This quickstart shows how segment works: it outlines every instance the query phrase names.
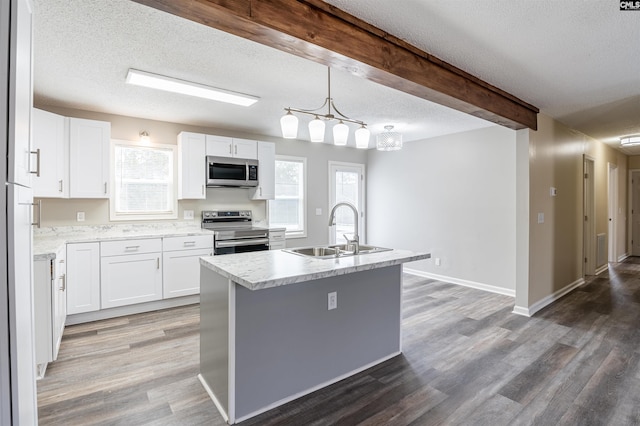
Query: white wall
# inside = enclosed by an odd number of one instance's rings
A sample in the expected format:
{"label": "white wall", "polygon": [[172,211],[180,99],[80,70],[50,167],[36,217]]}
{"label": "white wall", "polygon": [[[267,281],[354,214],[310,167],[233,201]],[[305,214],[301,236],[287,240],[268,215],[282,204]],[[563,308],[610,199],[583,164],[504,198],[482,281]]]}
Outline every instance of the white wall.
{"label": "white wall", "polygon": [[[496,126],[479,130],[408,143],[399,152],[381,152],[370,150],[368,156],[367,208],[368,214],[367,229],[368,243],[431,253],[433,259],[409,264],[405,267],[433,276],[448,277],[451,281],[514,295],[516,275],[516,131]],[[435,258],[441,258],[441,266],[435,266]]]}

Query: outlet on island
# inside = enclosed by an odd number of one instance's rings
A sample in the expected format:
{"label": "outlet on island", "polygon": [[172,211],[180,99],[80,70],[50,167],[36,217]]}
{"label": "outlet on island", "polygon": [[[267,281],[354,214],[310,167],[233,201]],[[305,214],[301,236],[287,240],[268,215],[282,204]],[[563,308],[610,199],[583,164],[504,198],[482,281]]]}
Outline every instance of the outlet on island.
{"label": "outlet on island", "polygon": [[332,293],[328,293],[328,310],[332,310],[337,309],[337,292],[330,292]]}

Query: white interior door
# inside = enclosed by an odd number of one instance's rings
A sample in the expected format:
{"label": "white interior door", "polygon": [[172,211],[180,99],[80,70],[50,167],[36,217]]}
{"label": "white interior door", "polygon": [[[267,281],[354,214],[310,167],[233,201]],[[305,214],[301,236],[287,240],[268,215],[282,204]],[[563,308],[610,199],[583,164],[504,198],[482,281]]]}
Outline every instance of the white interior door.
{"label": "white interior door", "polygon": [[[364,230],[366,229],[365,225],[364,198],[364,186],[365,168],[363,164],[353,163],[329,162],[329,212],[337,203],[344,202],[348,202],[354,205],[358,212],[358,232],[361,243],[365,242]],[[355,232],[355,224],[353,212],[347,207],[340,207],[336,212],[336,218],[335,225],[330,227],[330,244],[345,243],[345,233],[350,239]]]}
{"label": "white interior door", "polygon": [[595,196],[594,173],[594,160],[585,157],[584,164],[584,222],[583,235],[584,257],[584,275],[594,275],[595,273],[595,214]]}
{"label": "white interior door", "polygon": [[608,262],[617,262],[617,220],[618,204],[617,187],[618,189],[617,180],[617,166],[611,163],[608,163],[608,242]]}
{"label": "white interior door", "polygon": [[631,190],[632,194],[631,198],[631,212],[632,234],[631,238],[632,254],[634,256],[640,256],[640,171],[632,171],[632,181]]}

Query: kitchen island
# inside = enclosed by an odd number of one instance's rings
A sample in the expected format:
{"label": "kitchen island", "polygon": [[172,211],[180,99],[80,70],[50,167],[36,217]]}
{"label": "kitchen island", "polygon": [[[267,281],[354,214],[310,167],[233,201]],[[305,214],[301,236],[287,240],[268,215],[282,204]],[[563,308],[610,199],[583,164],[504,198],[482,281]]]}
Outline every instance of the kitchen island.
{"label": "kitchen island", "polygon": [[429,254],[397,250],[321,259],[276,250],[201,258],[201,321],[200,380],[222,414],[230,424],[242,421],[350,376],[400,354],[401,338],[402,263],[430,258]]}

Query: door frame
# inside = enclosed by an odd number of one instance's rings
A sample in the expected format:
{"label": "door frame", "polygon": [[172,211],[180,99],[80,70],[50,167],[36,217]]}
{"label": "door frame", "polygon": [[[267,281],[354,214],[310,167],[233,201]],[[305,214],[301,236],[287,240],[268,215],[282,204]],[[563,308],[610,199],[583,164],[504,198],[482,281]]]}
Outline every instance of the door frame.
{"label": "door frame", "polygon": [[618,196],[618,169],[617,164],[607,162],[607,175],[608,225],[608,262],[618,263],[617,252],[617,234]]}
{"label": "door frame", "polygon": [[[334,170],[340,167],[351,168],[358,168],[361,176],[360,183],[360,189],[359,206],[358,231],[361,244],[367,241],[365,233],[366,227],[366,216],[365,212],[366,208],[366,165],[363,163],[356,163],[336,161],[328,161],[328,186],[329,190],[328,195],[328,214],[335,204],[335,199]],[[329,244],[337,244],[332,239],[334,233],[332,226],[329,226]]]}
{"label": "door frame", "polygon": [[596,230],[595,225],[596,221],[595,212],[595,159],[584,154],[583,161],[583,214],[584,218],[583,223],[583,254],[584,258],[583,267],[583,276],[590,275],[595,275],[595,269],[596,257],[595,246]]}
{"label": "door frame", "polygon": [[633,225],[634,227],[633,218],[633,173],[640,173],[640,169],[629,169],[628,172],[628,203],[627,238],[627,256],[634,256],[633,250],[633,246],[632,242],[633,238]]}

